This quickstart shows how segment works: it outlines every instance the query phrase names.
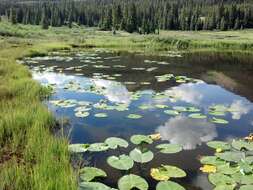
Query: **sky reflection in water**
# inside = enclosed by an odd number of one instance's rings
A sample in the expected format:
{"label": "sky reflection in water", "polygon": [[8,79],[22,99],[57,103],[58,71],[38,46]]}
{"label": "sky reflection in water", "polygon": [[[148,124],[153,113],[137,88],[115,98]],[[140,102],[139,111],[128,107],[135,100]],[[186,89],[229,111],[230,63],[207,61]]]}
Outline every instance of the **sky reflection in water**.
{"label": "sky reflection in water", "polygon": [[[162,163],[165,159],[169,163],[178,165],[183,169],[192,173],[192,174],[181,182],[189,189],[195,189],[199,187],[202,189],[212,189],[205,176],[198,172],[199,164],[196,158],[200,155],[210,154],[210,150],[202,143],[215,139],[228,139],[245,136],[252,131],[253,119],[253,114],[252,110],[253,106],[251,98],[253,93],[250,89],[245,89],[245,84],[241,84],[237,78],[233,79],[239,88],[233,90],[245,93],[248,97],[243,94],[236,94],[229,89],[226,85],[221,86],[222,81],[216,82],[217,78],[210,81],[206,76],[209,71],[211,66],[205,65],[200,68],[198,64],[185,59],[167,60],[169,62],[175,61],[175,64],[159,66],[156,71],[145,74],[145,71],[134,71],[130,69],[133,67],[150,67],[155,66],[144,64],[143,60],[148,58],[141,56],[134,56],[124,55],[113,62],[108,62],[104,59],[105,65],[117,64],[126,65],[126,68],[110,69],[94,69],[91,64],[84,68],[82,72],[83,76],[76,76],[76,72],[71,73],[67,72],[60,73],[55,70],[52,72],[43,72],[33,71],[33,77],[37,80],[44,84],[56,84],[56,91],[49,100],[66,99],[75,99],[79,101],[88,101],[94,104],[98,102],[102,99],[107,99],[111,105],[119,103],[129,105],[129,110],[122,112],[106,110],[98,110],[93,107],[90,111],[90,116],[86,118],[77,118],[74,114],[74,108],[60,108],[47,103],[49,107],[59,119],[67,116],[70,120],[70,125],[67,129],[71,129],[70,140],[74,143],[89,143],[103,141],[108,137],[113,136],[117,136],[129,139],[132,134],[148,134],[159,132],[162,136],[162,140],[183,145],[184,151],[178,155],[169,158],[162,156],[158,156],[156,160],[150,163],[149,167]],[[163,104],[168,105],[170,110],[174,106],[194,106],[200,109],[202,113],[207,115],[208,119],[192,119],[188,117],[189,113],[182,113],[176,116],[170,116],[165,114],[163,109],[159,109],[154,106],[158,104]],[[158,83],[154,80],[157,75],[167,74],[166,70],[178,75],[186,75],[187,72],[191,77],[204,80],[196,83],[189,82],[184,84]],[[211,117],[208,113],[208,107],[216,104],[222,104],[236,111],[226,114],[223,118],[229,121],[228,125],[215,124],[208,121]],[[75,83],[79,83],[81,88],[86,88],[92,85],[99,87],[103,91],[102,95],[87,93],[80,91],[72,91],[64,89],[63,87],[71,81],[75,81]],[[110,75],[119,73],[123,76],[113,80],[92,78],[92,73],[98,72]],[[72,62],[70,61],[66,62],[62,61],[56,66],[66,68],[74,65],[82,65],[83,63],[78,58],[74,58]],[[139,114],[143,116],[140,120],[132,120],[125,117],[131,113]],[[226,72],[221,68],[215,67],[220,72],[222,72],[228,76],[234,71],[232,66],[229,70],[226,66]],[[94,113],[105,112],[108,114],[108,118],[95,118]],[[48,66],[57,65],[52,61],[44,60],[39,62]],[[163,93],[167,96],[160,99],[153,96],[157,92]],[[140,94],[140,98],[136,100],[132,100],[132,94],[137,92]],[[150,109],[142,110],[138,107],[144,104],[150,106]],[[144,81],[150,81],[150,85],[139,85]],[[107,182],[115,185],[114,177]],[[133,81],[137,84],[123,84],[127,81]],[[101,54],[100,57],[104,58],[112,55]],[[188,158],[188,165],[184,165],[186,161],[181,158]],[[38,64],[30,64],[31,68],[32,67]],[[100,167],[105,167],[102,162]],[[170,98],[171,95],[177,98]],[[70,132],[67,130],[66,135]],[[181,65],[177,64],[181,61]]]}

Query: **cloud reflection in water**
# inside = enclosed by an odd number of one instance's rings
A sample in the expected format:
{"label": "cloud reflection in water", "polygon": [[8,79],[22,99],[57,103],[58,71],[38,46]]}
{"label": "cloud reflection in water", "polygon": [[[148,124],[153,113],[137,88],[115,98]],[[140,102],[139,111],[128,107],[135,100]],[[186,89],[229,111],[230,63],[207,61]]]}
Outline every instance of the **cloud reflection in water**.
{"label": "cloud reflection in water", "polygon": [[177,143],[183,145],[183,148],[187,150],[195,149],[198,145],[200,145],[204,142],[210,141],[211,140],[217,137],[217,133],[215,124],[210,123],[206,120],[204,120],[192,119],[185,116],[176,116],[178,117],[171,118],[163,125],[159,126],[156,131],[160,133],[162,137],[162,140],[167,140],[171,142],[172,143]]}
{"label": "cloud reflection in water", "polygon": [[112,102],[128,104],[130,104],[131,100],[130,101],[131,95],[125,86],[118,82],[107,80],[100,79],[96,79],[94,80],[93,80],[96,86],[97,86],[104,89],[103,91],[103,95],[104,95]]}

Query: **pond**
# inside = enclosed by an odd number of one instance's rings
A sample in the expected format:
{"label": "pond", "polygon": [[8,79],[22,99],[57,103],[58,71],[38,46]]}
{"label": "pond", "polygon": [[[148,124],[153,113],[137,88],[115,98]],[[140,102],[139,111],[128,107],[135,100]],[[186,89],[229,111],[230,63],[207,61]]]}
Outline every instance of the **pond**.
{"label": "pond", "polygon": [[[253,131],[253,90],[252,86],[253,78],[253,57],[249,55],[242,55],[211,53],[188,54],[182,55],[172,52],[167,56],[145,56],[140,54],[120,53],[114,53],[102,51],[94,52],[53,52],[47,57],[26,58],[22,61],[31,68],[34,78],[43,84],[53,86],[54,92],[46,103],[48,107],[54,114],[64,129],[56,132],[59,136],[62,132],[68,136],[71,143],[89,143],[104,142],[107,137],[120,137],[129,141],[130,137],[135,134],[148,135],[160,132],[161,138],[160,142],[173,143],[182,145],[183,151],[173,154],[166,154],[156,153],[154,159],[141,167],[137,164],[131,169],[131,173],[142,176],[149,184],[149,189],[155,189],[157,182],[150,177],[149,170],[162,164],[177,166],[185,171],[187,176],[180,179],[173,180],[190,190],[208,190],[214,187],[208,182],[207,175],[198,170],[201,166],[199,160],[201,156],[214,154],[212,150],[206,146],[206,142],[213,140],[229,140],[246,136]],[[108,177],[99,181],[117,189],[117,180],[122,176],[122,172],[109,166],[106,161],[107,157],[114,154],[119,155],[118,151],[111,150],[106,152],[93,153],[84,155],[85,165],[101,168],[107,173]],[[129,148],[120,150],[126,154],[135,147],[130,143]],[[155,154],[157,141],[150,148]]]}

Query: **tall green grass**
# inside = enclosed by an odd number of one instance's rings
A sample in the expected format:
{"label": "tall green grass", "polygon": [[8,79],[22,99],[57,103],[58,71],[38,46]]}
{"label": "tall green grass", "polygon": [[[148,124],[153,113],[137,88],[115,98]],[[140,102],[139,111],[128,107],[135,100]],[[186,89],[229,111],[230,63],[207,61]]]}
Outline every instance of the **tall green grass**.
{"label": "tall green grass", "polygon": [[44,44],[28,45],[20,43],[15,46],[6,43],[5,48],[0,48],[0,147],[0,190],[54,190],[77,190],[77,185],[76,178],[69,161],[70,160],[69,153],[67,149],[68,145],[67,139],[63,137],[56,138],[52,135],[51,130],[55,125],[55,120],[51,114],[40,101],[48,95],[48,89],[41,86],[31,78],[31,74],[25,66],[16,64],[15,59],[28,55],[34,56],[34,52],[46,52],[52,49],[63,48],[67,47],[58,43],[52,44],[48,46]]}

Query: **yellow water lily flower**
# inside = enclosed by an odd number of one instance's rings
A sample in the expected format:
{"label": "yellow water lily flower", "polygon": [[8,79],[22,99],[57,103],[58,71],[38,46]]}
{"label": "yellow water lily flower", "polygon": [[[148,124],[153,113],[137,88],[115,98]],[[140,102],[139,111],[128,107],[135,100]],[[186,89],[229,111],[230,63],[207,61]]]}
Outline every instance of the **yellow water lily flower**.
{"label": "yellow water lily flower", "polygon": [[216,151],[218,153],[222,152],[223,150],[221,148],[217,148]]}
{"label": "yellow water lily flower", "polygon": [[246,140],[250,142],[253,142],[253,133],[252,133],[250,134],[248,135],[250,136],[245,137],[245,141]]}
{"label": "yellow water lily flower", "polygon": [[160,169],[155,168],[151,168],[150,173],[151,177],[156,180],[159,181],[165,181],[169,180],[170,177],[168,175],[164,174],[163,175],[161,171],[158,170]]}
{"label": "yellow water lily flower", "polygon": [[153,140],[160,140],[161,138],[161,134],[159,133],[155,133],[157,134],[152,134],[148,136]]}
{"label": "yellow water lily flower", "polygon": [[216,173],[217,169],[216,166],[210,165],[205,165],[199,169],[201,170],[201,171],[205,173]]}

